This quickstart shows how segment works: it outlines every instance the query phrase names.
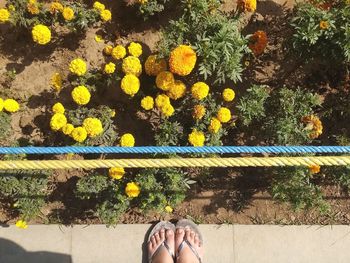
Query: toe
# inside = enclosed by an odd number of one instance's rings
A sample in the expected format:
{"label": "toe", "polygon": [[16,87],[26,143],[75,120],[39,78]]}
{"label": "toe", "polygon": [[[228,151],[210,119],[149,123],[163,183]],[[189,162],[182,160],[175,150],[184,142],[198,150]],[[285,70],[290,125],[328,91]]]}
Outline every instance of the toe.
{"label": "toe", "polygon": [[186,228],[185,231],[185,238],[188,240],[192,239],[191,238],[191,230],[188,228]]}
{"label": "toe", "polygon": [[150,240],[153,247],[154,246],[156,245],[156,241],[155,236],[152,236]]}
{"label": "toe", "polygon": [[194,231],[192,229],[190,232],[190,239],[193,243],[194,241],[195,235],[196,235]]}
{"label": "toe", "polygon": [[162,241],[166,240],[165,239],[165,230],[163,229],[161,229],[159,234],[161,242]]}
{"label": "toe", "polygon": [[174,234],[173,230],[169,229],[167,229],[165,233],[165,238],[168,240],[174,239]]}
{"label": "toe", "polygon": [[194,244],[199,247],[200,245],[200,240],[198,235],[195,235],[194,240]]}
{"label": "toe", "polygon": [[159,243],[161,239],[160,240],[160,236],[158,232],[154,234],[155,239],[157,243]]}

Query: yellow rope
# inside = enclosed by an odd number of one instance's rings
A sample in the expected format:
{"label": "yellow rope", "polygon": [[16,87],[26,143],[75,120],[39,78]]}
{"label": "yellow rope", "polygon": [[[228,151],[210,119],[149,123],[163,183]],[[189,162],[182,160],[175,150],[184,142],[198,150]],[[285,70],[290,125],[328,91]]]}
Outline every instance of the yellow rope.
{"label": "yellow rope", "polygon": [[0,170],[23,169],[65,169],[82,168],[86,169],[107,168],[115,167],[134,168],[154,168],[177,167],[255,167],[288,166],[308,166],[317,164],[323,166],[337,166],[350,165],[350,156],[314,156],[310,157],[248,157],[226,158],[183,158],[161,159],[110,159],[104,160],[100,159],[96,160],[33,160],[11,161],[0,161]]}

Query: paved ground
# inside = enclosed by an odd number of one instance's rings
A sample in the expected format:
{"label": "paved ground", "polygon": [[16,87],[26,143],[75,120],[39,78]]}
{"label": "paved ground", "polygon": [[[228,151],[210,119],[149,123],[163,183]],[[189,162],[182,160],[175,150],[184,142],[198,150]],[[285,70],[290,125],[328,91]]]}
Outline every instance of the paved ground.
{"label": "paved ground", "polygon": [[[260,226],[252,225],[199,225],[204,237],[206,253],[204,263],[289,263],[346,263],[350,262],[350,226],[274,226],[264,225]],[[56,225],[34,225],[25,230],[20,230],[13,226],[7,227],[0,227],[0,263],[40,263],[44,262],[51,263],[138,263],[142,263],[142,250],[146,232],[150,229],[150,225],[119,225],[114,228],[107,228],[103,225],[64,227]]]}

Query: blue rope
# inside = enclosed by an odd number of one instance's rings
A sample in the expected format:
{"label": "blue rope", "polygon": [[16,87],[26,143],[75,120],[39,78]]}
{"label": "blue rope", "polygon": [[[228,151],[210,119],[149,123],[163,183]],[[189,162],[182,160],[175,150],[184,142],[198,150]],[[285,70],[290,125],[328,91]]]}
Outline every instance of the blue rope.
{"label": "blue rope", "polygon": [[98,154],[144,154],[192,154],[196,153],[209,154],[244,153],[272,153],[276,154],[287,153],[291,154],[296,153],[350,153],[350,146],[216,146],[194,147],[189,147],[165,146],[159,147],[155,146],[133,147],[120,147],[116,146],[106,147],[96,147],[92,146],[88,147],[67,146],[65,147],[0,147],[0,154],[66,154],[68,153],[83,154],[93,153]]}

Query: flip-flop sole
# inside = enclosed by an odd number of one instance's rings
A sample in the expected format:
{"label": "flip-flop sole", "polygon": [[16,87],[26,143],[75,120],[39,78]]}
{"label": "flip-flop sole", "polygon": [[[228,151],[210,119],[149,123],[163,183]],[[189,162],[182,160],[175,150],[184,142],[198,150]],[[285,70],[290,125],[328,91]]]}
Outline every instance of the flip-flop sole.
{"label": "flip-flop sole", "polygon": [[198,235],[200,242],[201,245],[203,245],[203,237],[200,231],[199,230],[198,226],[192,221],[187,219],[182,219],[178,221],[176,225],[176,229],[181,228],[189,227],[191,229]]}

